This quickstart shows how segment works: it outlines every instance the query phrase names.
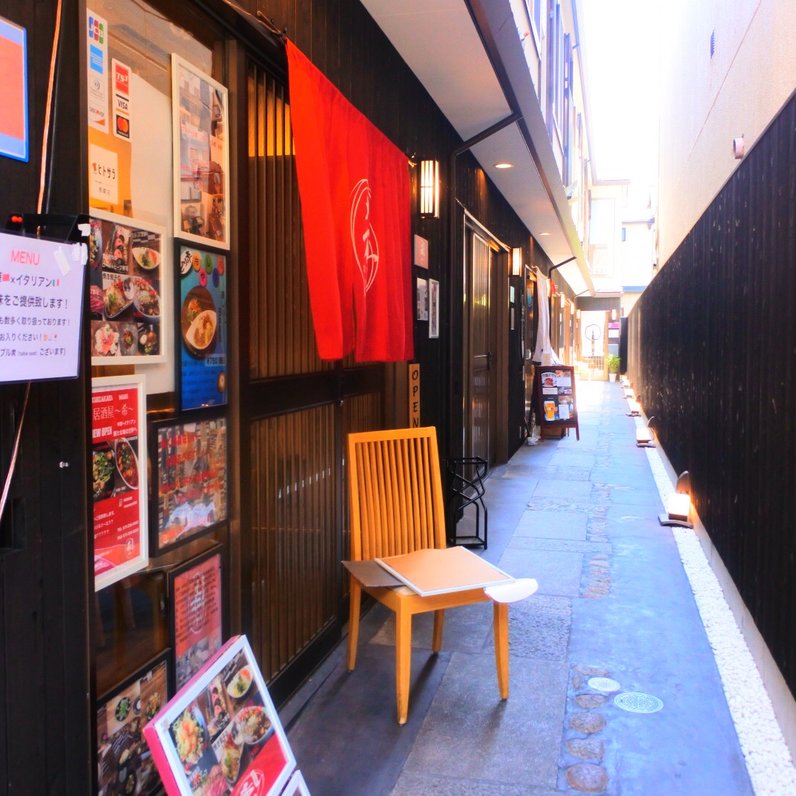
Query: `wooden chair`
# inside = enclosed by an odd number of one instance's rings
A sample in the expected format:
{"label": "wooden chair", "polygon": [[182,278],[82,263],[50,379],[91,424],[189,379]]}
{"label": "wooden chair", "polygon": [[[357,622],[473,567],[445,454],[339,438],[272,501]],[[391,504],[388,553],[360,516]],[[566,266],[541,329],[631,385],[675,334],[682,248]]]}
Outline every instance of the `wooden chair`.
{"label": "wooden chair", "polygon": [[[347,462],[350,500],[351,559],[357,561],[407,553],[420,549],[446,547],[445,513],[435,427],[348,434]],[[434,611],[432,650],[435,654],[441,649],[444,609],[485,601],[489,599],[482,588],[422,597],[405,586],[385,587],[366,587],[352,573],[350,583],[350,612],[347,657],[349,671],[355,669],[360,616],[361,594],[363,590],[395,613],[395,641],[397,722],[402,725],[407,721],[410,677],[412,620],[414,614]],[[508,699],[508,605],[494,601],[494,637],[498,684],[501,699]]]}

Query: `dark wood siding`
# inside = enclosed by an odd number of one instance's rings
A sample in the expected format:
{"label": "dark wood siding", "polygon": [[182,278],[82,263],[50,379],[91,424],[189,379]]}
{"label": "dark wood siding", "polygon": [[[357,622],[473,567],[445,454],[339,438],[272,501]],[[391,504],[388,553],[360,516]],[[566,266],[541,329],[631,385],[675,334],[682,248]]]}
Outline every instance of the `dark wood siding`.
{"label": "dark wood siding", "polygon": [[647,415],[655,415],[662,444],[676,470],[690,471],[695,505],[713,541],[792,691],[796,688],[796,570],[793,523],[796,515],[796,278],[796,102],[791,99],[642,296],[629,318],[630,373]]}
{"label": "dark wood siding", "polygon": [[[84,373],[79,379],[56,382],[40,382],[32,384],[17,468],[11,491],[9,511],[0,526],[0,703],[0,794],[90,793],[91,789],[91,714],[87,607],[89,590],[87,521],[86,382]],[[28,51],[30,158],[28,164],[0,157],[0,224],[12,212],[36,212],[38,197],[44,109],[54,25],[56,3],[49,0],[33,4],[0,0],[0,15],[27,29]],[[44,209],[73,214],[81,211],[84,162],[78,114],[80,92],[78,47],[81,27],[78,3],[65,0],[57,82],[60,97],[71,97],[55,117],[50,158],[52,173],[47,183]],[[24,398],[24,385],[0,385],[0,474],[4,481]]]}

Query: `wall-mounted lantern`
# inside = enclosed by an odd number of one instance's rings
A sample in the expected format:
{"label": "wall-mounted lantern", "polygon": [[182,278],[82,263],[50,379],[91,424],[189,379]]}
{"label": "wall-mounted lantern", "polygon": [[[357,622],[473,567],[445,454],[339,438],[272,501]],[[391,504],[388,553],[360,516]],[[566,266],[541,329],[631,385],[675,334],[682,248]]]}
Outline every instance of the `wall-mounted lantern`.
{"label": "wall-mounted lantern", "polygon": [[439,169],[439,160],[420,160],[420,188],[419,192],[420,216],[427,218],[439,218],[440,194]]}

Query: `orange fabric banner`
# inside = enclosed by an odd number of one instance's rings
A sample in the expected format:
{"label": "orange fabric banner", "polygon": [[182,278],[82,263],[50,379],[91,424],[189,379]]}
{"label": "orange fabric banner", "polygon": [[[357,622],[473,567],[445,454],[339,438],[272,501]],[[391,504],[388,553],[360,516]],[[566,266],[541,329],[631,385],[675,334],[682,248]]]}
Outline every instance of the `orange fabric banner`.
{"label": "orange fabric banner", "polygon": [[322,359],[340,359],[353,350],[357,361],[399,361],[413,358],[413,316],[411,303],[410,195],[408,158],[362,114],[352,106],[322,73],[289,41],[287,45],[291,114],[303,224],[310,297],[319,354]]}

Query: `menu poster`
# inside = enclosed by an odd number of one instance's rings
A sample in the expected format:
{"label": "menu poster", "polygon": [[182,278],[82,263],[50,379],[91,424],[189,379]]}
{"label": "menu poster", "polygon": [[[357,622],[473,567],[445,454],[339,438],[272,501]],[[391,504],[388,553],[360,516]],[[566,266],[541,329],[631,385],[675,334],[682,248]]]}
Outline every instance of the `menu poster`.
{"label": "menu poster", "polygon": [[541,412],[540,422],[544,425],[551,425],[561,427],[574,427],[579,434],[575,392],[574,370],[572,366],[555,365],[539,367],[536,372],[537,388],[537,395]]}
{"label": "menu poster", "polygon": [[164,232],[162,228],[133,221],[127,217],[94,211],[90,224],[89,251],[89,271],[90,337],[92,365],[121,364],[140,364],[166,361],[163,331],[170,318],[168,282],[164,277],[169,253],[163,248]]}
{"label": "menu poster", "polygon": [[92,382],[92,483],[95,589],[99,590],[145,567],[148,563],[147,520],[145,381],[143,376],[130,375],[115,377],[95,378]]}
{"label": "menu poster", "polygon": [[151,521],[153,550],[158,554],[215,527],[227,518],[227,425],[225,416],[219,414],[188,422],[167,420],[151,424],[152,432],[150,450],[153,462],[154,497]]}
{"label": "menu poster", "polygon": [[85,266],[85,249],[82,243],[59,243],[31,237],[0,233],[0,361],[0,383],[46,379],[73,378],[78,375]]}
{"label": "menu poster", "polygon": [[145,724],[151,720],[168,701],[168,674],[167,653],[162,653],[141,670],[112,691],[97,700],[98,784],[98,796],[110,796],[117,794],[154,794],[160,786],[160,779],[142,732]]}
{"label": "menu poster", "polygon": [[177,55],[172,53],[172,93],[174,188],[174,235],[196,242],[229,249],[229,183],[228,94],[226,88]]}
{"label": "menu poster", "polygon": [[229,640],[176,695],[143,731],[168,796],[223,796],[228,793],[234,796],[275,796],[281,793],[296,766],[296,761],[246,637],[238,636]]}
{"label": "menu poster", "polygon": [[176,249],[180,286],[178,293],[178,325],[180,345],[180,355],[178,363],[178,376],[180,408],[184,410],[227,404],[227,350],[226,255],[204,249],[178,244]]}
{"label": "menu poster", "polygon": [[175,663],[174,667],[176,689],[181,688],[209,659],[222,646],[222,595],[221,554],[216,547],[212,550],[190,561],[169,573],[169,593],[171,601],[172,634]]}

